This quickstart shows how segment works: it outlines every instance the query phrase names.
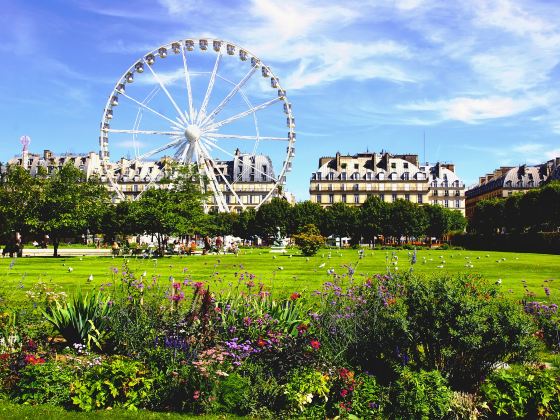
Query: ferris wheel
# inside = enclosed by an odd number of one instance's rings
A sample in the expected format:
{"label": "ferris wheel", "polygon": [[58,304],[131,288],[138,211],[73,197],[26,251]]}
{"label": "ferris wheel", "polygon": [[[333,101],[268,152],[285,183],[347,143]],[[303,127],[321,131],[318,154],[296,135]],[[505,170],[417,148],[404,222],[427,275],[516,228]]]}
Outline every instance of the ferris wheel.
{"label": "ferris wheel", "polygon": [[[234,209],[259,206],[281,191],[295,153],[295,120],[285,91],[271,69],[249,51],[230,42],[212,39],[186,39],[169,43],[149,52],[133,63],[117,82],[107,101],[101,122],[100,145],[100,157],[105,177],[117,199],[137,198],[159,181],[158,172],[164,162],[172,161],[180,165],[194,165],[207,182],[203,187],[209,189],[213,200],[212,204],[218,211],[228,212]],[[126,183],[138,180],[132,192]],[[110,161],[116,156],[122,156],[119,161]],[[248,190],[252,195],[248,201]],[[256,191],[258,199],[253,201]]]}

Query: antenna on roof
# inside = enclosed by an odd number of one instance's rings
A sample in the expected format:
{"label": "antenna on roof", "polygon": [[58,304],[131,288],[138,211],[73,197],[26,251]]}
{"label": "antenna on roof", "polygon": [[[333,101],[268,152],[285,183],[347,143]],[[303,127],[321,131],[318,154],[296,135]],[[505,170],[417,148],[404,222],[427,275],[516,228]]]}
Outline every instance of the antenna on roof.
{"label": "antenna on roof", "polygon": [[424,163],[427,164],[426,153],[426,140],[425,131],[424,129],[423,136],[423,151]]}

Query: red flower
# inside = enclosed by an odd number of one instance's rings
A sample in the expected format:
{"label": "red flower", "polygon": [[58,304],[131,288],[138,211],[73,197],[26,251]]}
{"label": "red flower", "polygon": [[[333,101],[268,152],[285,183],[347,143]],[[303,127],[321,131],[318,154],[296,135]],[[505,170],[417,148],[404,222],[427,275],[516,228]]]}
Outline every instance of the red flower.
{"label": "red flower", "polygon": [[311,347],[315,350],[319,350],[319,349],[321,345],[319,341],[315,339],[314,339],[310,341],[310,343]]}
{"label": "red flower", "polygon": [[196,390],[198,391],[194,391],[193,398],[194,400],[198,400],[200,396],[200,391]]}
{"label": "red flower", "polygon": [[348,392],[349,391],[345,389],[341,389],[343,390],[340,393],[341,397],[343,397],[343,398],[347,396]]}
{"label": "red flower", "polygon": [[45,359],[31,355],[27,355],[25,358],[25,363],[33,365],[45,363]]}
{"label": "red flower", "polygon": [[290,300],[294,301],[300,298],[302,294],[295,292],[290,295]]}
{"label": "red flower", "polygon": [[267,343],[264,339],[260,338],[259,338],[257,342],[257,346],[261,347],[261,348],[266,346],[267,344]]}

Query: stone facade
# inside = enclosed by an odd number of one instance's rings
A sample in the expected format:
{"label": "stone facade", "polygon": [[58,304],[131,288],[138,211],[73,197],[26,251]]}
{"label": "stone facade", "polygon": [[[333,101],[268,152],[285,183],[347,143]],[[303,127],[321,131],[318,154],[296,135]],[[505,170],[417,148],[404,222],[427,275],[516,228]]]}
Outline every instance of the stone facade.
{"label": "stone facade", "polygon": [[333,157],[323,157],[319,159],[319,169],[312,174],[310,182],[310,194],[312,202],[320,203],[324,207],[339,202],[360,206],[370,195],[376,195],[386,202],[393,202],[400,198],[420,204],[436,204],[465,213],[465,186],[456,174],[454,164],[441,163],[421,165],[416,154],[395,155],[385,152],[379,153],[359,153],[355,155],[342,155],[338,153]]}

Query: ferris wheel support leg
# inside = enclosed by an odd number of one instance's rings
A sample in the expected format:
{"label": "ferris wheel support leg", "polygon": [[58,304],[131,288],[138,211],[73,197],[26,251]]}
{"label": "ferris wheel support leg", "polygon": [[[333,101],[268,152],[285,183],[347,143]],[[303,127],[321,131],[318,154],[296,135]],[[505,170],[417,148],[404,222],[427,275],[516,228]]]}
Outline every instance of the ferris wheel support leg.
{"label": "ferris wheel support leg", "polygon": [[[241,207],[243,209],[245,209],[245,205],[243,204],[241,199],[236,192],[231,184],[224,175],[222,171],[218,168],[216,168],[220,176],[226,185],[229,189],[229,190],[235,198],[237,202]],[[201,149],[203,150],[205,154],[212,162],[212,166],[215,166],[213,161],[210,156],[209,152],[204,145],[200,144]],[[227,207],[227,202],[226,205]]]}

